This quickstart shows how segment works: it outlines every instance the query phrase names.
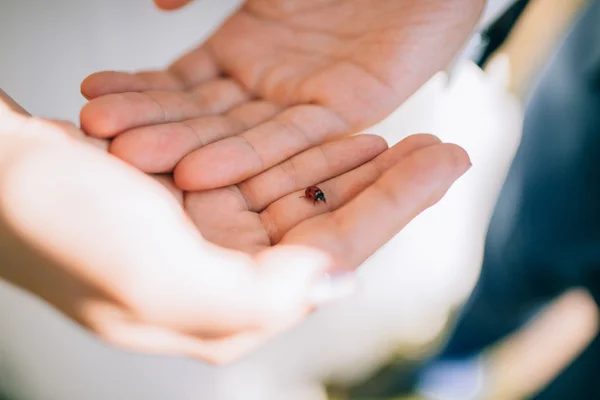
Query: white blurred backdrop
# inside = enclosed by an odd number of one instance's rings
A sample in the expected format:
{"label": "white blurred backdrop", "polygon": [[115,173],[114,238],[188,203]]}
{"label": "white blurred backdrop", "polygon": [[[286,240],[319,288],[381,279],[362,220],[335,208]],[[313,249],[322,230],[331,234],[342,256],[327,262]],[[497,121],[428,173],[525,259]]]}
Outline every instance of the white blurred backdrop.
{"label": "white blurred backdrop", "polygon": [[[363,290],[355,297],[318,312],[300,326],[279,337],[239,363],[219,370],[194,360],[135,355],[106,346],[37,299],[0,281],[0,392],[15,400],[136,399],[262,399],[319,400],[325,398],[320,383],[324,378],[347,382],[365,377],[400,348],[408,350],[431,342],[444,326],[451,310],[465,299],[477,278],[486,226],[499,190],[519,140],[521,128],[521,106],[507,91],[509,68],[507,59],[500,57],[484,72],[470,62],[459,61],[449,82],[445,74],[438,74],[393,115],[368,131],[383,135],[391,145],[411,133],[430,132],[464,147],[472,157],[473,168],[455,185],[440,203],[420,216],[362,267]],[[33,114],[78,122],[78,112],[85,101],[79,92],[79,84],[86,75],[104,69],[132,70],[162,67],[210,33],[239,1],[197,1],[183,11],[167,14],[156,10],[150,0],[0,0],[0,86]],[[489,1],[485,20],[496,14],[507,1]]]}

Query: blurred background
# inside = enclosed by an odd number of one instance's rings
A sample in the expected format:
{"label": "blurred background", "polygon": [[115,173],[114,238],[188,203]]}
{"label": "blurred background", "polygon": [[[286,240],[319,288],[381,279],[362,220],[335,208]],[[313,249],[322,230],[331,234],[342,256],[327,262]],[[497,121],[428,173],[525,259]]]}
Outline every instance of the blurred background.
{"label": "blurred background", "polygon": [[[0,280],[0,396],[11,400],[48,399],[266,399],[338,400],[351,399],[522,399],[536,395],[576,358],[597,334],[597,307],[586,290],[570,290],[541,307],[528,322],[476,356],[485,361],[468,370],[457,368],[439,376],[447,390],[436,392],[437,383],[421,384],[413,378],[419,366],[438,352],[452,329],[458,311],[467,299],[479,278],[487,229],[497,198],[521,139],[524,106],[542,68],[588,2],[581,0],[536,0],[511,2],[489,1],[480,26],[488,28],[475,35],[449,72],[436,75],[388,119],[367,131],[384,136],[390,145],[413,133],[432,132],[445,141],[461,144],[469,153],[474,166],[437,205],[421,215],[360,268],[364,288],[357,296],[313,314],[304,324],[280,336],[237,364],[219,370],[194,360],[137,355],[106,346],[37,299]],[[79,92],[79,84],[88,74],[101,70],[135,70],[161,68],[207,36],[240,2],[231,0],[198,1],[182,11],[167,14],[156,10],[150,0],[53,0],[0,0],[0,87],[34,115],[78,121],[78,113],[85,101]]]}

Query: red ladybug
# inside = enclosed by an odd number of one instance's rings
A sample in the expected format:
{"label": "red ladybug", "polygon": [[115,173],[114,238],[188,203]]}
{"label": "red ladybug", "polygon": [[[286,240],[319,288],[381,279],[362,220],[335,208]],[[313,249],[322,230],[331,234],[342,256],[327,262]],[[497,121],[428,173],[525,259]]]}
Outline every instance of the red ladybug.
{"label": "red ladybug", "polygon": [[300,197],[302,198],[306,198],[310,200],[313,200],[313,204],[315,204],[319,201],[326,203],[326,199],[324,194],[322,190],[317,186],[311,186],[305,189],[305,195]]}

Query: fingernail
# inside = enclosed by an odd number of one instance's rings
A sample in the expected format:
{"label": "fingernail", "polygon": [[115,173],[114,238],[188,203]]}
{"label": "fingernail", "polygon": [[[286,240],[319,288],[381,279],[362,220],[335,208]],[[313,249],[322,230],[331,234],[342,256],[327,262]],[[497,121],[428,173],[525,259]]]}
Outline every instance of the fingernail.
{"label": "fingernail", "polygon": [[473,164],[472,163],[470,158],[469,156],[467,164],[463,162],[457,161],[456,163],[457,167],[455,170],[456,177],[459,177],[463,175],[468,171],[470,170]]}
{"label": "fingernail", "polygon": [[358,280],[355,273],[351,272],[341,272],[339,273],[329,273],[324,275],[315,282],[309,290],[308,296],[308,300],[313,306],[320,307],[331,302],[346,298],[356,293],[358,286]]}

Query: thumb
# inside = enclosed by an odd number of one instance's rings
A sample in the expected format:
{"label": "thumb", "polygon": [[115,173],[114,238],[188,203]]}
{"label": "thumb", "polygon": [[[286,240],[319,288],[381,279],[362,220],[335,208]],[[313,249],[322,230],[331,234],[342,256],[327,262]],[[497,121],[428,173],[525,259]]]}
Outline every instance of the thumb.
{"label": "thumb", "polygon": [[[171,263],[168,276],[160,277],[161,284],[166,292],[177,293],[175,301],[161,301],[155,305],[155,322],[160,318],[162,324],[176,327],[181,331],[201,337],[226,337],[245,331],[275,332],[288,328],[315,308],[352,294],[356,288],[356,280],[352,273],[331,273],[332,260],[326,253],[304,246],[280,246],[264,251],[253,259],[242,253],[237,253],[206,242],[202,244],[202,252],[194,259],[201,260],[194,268],[185,268],[185,272],[179,271],[178,265],[186,265],[185,259],[189,258],[189,254],[182,258],[180,263]],[[159,297],[154,290],[153,299]],[[153,302],[150,298],[146,303]]]}
{"label": "thumb", "polygon": [[181,8],[186,5],[190,3],[192,0],[154,0],[155,3],[158,8],[165,10],[175,10]]}
{"label": "thumb", "polygon": [[332,272],[333,261],[329,255],[323,252],[307,246],[289,246],[278,246],[265,252],[258,257],[257,278],[260,296],[258,307],[263,327],[277,330],[278,327],[287,327],[304,316],[312,309],[346,297],[353,294],[357,288],[357,279],[353,272]]}

